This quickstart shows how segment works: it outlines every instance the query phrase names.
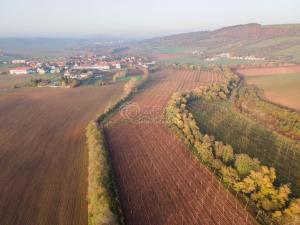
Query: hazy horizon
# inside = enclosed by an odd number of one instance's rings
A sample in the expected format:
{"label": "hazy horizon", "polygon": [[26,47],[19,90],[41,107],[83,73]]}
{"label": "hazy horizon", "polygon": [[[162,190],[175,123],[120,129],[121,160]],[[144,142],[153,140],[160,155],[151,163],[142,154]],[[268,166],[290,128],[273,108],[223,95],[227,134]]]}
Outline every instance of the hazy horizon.
{"label": "hazy horizon", "polygon": [[243,2],[235,0],[223,1],[217,0],[205,1],[187,0],[183,2],[176,0],[167,0],[163,2],[156,0],[150,2],[143,0],[129,0],[125,2],[120,0],[104,1],[91,0],[88,3],[82,0],[54,0],[50,1],[44,0],[41,7],[41,1],[35,0],[22,1],[20,0],[2,0],[0,11],[0,38],[12,37],[17,38],[88,38],[100,36],[105,36],[113,38],[132,39],[142,39],[181,33],[217,29],[222,27],[240,24],[257,23],[265,25],[274,24],[291,24],[300,23],[300,15],[297,10],[300,6],[300,2],[295,0],[290,0],[286,1],[280,0],[275,2],[270,0],[261,1],[255,0],[248,2]]}

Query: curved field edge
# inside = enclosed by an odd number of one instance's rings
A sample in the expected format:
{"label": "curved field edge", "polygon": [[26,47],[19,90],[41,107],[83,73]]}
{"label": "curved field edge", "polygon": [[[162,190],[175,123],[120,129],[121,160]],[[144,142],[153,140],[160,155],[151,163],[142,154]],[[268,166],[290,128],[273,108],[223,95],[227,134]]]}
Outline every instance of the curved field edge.
{"label": "curved field edge", "polygon": [[257,159],[253,159],[245,154],[235,154],[231,146],[225,145],[221,142],[215,141],[214,137],[202,134],[192,114],[188,111],[187,104],[197,99],[201,99],[207,101],[223,100],[229,98],[232,90],[238,86],[239,78],[225,69],[225,76],[229,79],[223,84],[210,86],[196,89],[190,92],[175,93],[169,102],[165,110],[165,118],[168,124],[178,133],[195,156],[212,170],[215,174],[219,176],[224,185],[228,186],[234,193],[242,195],[238,198],[246,203],[245,209],[249,205],[250,213],[262,224],[292,224],[299,220],[300,213],[299,209],[300,205],[300,199],[289,199],[291,191],[288,185],[275,186],[276,176],[275,169],[262,165]]}
{"label": "curved field edge", "polygon": [[[232,98],[234,105],[238,111],[253,119],[262,123],[269,129],[295,140],[300,140],[300,116],[299,109],[292,107],[300,104],[297,101],[297,97],[300,93],[297,88],[297,84],[299,79],[300,66],[295,66],[293,67],[284,67],[262,68],[239,70],[234,71],[241,79],[241,84],[234,94]],[[260,80],[267,79],[263,81],[264,85],[259,82],[251,82],[251,78]],[[269,98],[268,93],[274,97]],[[275,86],[270,84],[275,82]]]}
{"label": "curved field edge", "polygon": [[270,130],[274,131],[282,135],[295,140],[300,140],[300,112],[295,110],[271,101],[265,98],[264,95],[263,90],[254,85],[247,85],[247,83],[243,81],[243,83],[237,90],[233,98],[233,103],[236,110],[241,113],[252,119],[261,123]]}
{"label": "curved field edge", "polygon": [[264,97],[268,100],[277,104],[282,105],[289,108],[300,111],[300,101],[299,103],[300,93],[299,89],[300,83],[300,72],[296,73],[291,73],[268,76],[254,77],[247,77],[247,83],[255,85],[264,91]]}
{"label": "curved field edge", "polygon": [[125,223],[119,201],[118,193],[114,179],[114,176],[108,151],[106,147],[105,138],[103,132],[103,126],[105,122],[121,105],[132,97],[139,89],[143,87],[148,80],[148,71],[146,71],[144,76],[140,79],[133,78],[126,83],[123,96],[114,104],[106,109],[104,113],[100,115],[93,121],[91,121],[86,129],[86,134],[88,150],[88,190],[87,194],[88,206],[88,225],[104,225],[108,224],[113,225],[121,225]]}
{"label": "curved field edge", "polygon": [[292,188],[295,194],[299,193],[299,182],[300,178],[298,172],[300,168],[299,159],[300,146],[295,144],[295,142],[286,137],[277,134],[277,133],[269,131],[265,126],[254,121],[233,109],[231,103],[227,101],[207,102],[195,101],[189,105],[189,109],[193,114],[202,132],[213,134],[217,139],[230,144],[237,152],[249,154],[251,157],[255,157],[259,159],[267,165],[275,167],[277,171],[279,180],[282,182],[288,182],[292,184]]}

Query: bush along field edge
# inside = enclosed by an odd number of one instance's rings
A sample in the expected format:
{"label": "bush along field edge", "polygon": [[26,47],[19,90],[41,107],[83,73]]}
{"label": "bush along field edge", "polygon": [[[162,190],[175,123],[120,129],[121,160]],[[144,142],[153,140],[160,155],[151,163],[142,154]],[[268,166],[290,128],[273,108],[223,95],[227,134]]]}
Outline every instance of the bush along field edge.
{"label": "bush along field edge", "polygon": [[263,92],[264,91],[253,85],[248,85],[245,79],[242,76],[242,85],[238,88],[236,94],[233,96],[234,100],[234,104],[238,111],[253,119],[262,123],[267,127],[275,131],[280,134],[288,137],[295,140],[300,140],[300,113],[297,111],[274,103],[269,101],[263,97]]}
{"label": "bush along field edge", "polygon": [[124,219],[120,205],[119,199],[111,163],[105,141],[103,126],[105,122],[123,103],[129,99],[140,89],[145,85],[149,77],[148,71],[145,71],[141,79],[137,79],[134,77],[127,82],[124,86],[124,92],[121,98],[114,104],[109,107],[93,121],[89,123],[86,129],[86,135],[88,150],[88,189],[87,193],[88,209],[88,225],[124,225]]}
{"label": "bush along field edge", "polygon": [[275,168],[264,166],[257,158],[252,158],[246,154],[235,154],[234,150],[231,146],[220,141],[216,141],[214,137],[207,134],[202,134],[191,112],[188,111],[187,106],[191,102],[196,100],[205,101],[212,101],[229,99],[232,93],[240,83],[240,78],[236,75],[227,67],[222,67],[220,69],[225,78],[225,82],[197,88],[189,92],[175,92],[169,101],[165,110],[165,119],[167,123],[184,141],[196,158],[207,166],[221,181],[240,201],[255,218],[262,224],[300,224],[300,199],[291,198],[291,190],[288,184],[277,184]]}

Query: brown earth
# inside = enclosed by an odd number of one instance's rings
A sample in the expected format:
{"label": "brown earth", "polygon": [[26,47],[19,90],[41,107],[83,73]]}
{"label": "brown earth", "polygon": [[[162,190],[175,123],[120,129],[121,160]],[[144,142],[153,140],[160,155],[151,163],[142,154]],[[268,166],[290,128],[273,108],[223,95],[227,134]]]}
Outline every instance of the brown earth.
{"label": "brown earth", "polygon": [[278,74],[287,74],[296,73],[300,72],[300,66],[294,66],[290,67],[284,67],[258,68],[254,68],[244,69],[238,70],[239,73],[246,76],[253,76],[270,75],[270,76]]}
{"label": "brown earth", "polygon": [[82,225],[87,224],[87,204],[86,200],[87,178],[87,154],[85,140],[85,128],[88,122],[102,112],[110,101],[115,101],[122,94],[122,84],[102,87],[84,87],[73,89],[25,89],[0,97],[0,208],[0,225]]}
{"label": "brown earth", "polygon": [[181,90],[189,89],[210,83],[219,81],[223,78],[218,75],[206,72],[164,70],[153,75],[146,88],[138,95],[132,99],[131,103],[123,107],[109,122],[105,130],[114,170],[121,203],[127,225],[173,225],[177,224],[196,225],[221,225],[226,224],[230,225],[257,224],[254,220],[232,195],[225,189],[208,169],[196,160],[178,137],[172,133],[163,121],[162,116],[163,110],[173,92]]}
{"label": "brown earth", "polygon": [[4,90],[11,89],[13,85],[20,85],[26,83],[26,81],[30,81],[28,80],[30,79],[28,75],[0,75],[0,93],[4,91]]}

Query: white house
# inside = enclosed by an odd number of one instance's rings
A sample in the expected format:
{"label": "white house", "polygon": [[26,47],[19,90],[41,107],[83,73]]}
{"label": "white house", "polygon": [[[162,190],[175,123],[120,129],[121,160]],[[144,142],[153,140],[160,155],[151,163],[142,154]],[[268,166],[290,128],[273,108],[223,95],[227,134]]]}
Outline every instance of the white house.
{"label": "white house", "polygon": [[104,70],[110,70],[110,65],[106,62],[97,62],[94,66],[95,69]]}
{"label": "white house", "polygon": [[45,74],[46,73],[44,69],[40,68],[38,68],[37,71],[38,74]]}
{"label": "white house", "polygon": [[121,64],[119,62],[115,61],[114,62],[110,62],[110,65],[115,68],[117,69],[121,69]]}
{"label": "white house", "polygon": [[26,60],[20,59],[16,60],[12,60],[12,64],[25,64],[26,62]]}
{"label": "white house", "polygon": [[18,75],[29,74],[30,72],[30,68],[28,67],[18,67],[13,69],[12,69],[9,71],[11,75]]}

